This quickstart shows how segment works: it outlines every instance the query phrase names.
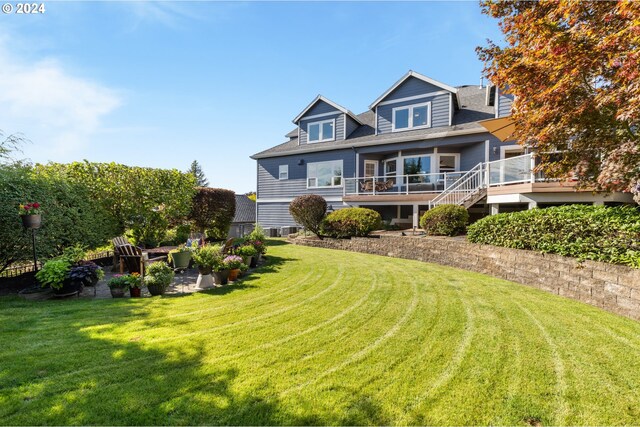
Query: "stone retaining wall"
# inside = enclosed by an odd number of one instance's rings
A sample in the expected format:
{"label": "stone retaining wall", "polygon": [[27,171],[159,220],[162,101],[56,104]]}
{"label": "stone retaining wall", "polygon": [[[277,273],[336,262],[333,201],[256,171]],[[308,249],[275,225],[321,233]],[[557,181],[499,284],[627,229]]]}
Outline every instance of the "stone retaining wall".
{"label": "stone retaining wall", "polygon": [[640,270],[618,265],[589,261],[580,263],[577,259],[551,254],[470,243],[459,238],[383,236],[379,238],[353,238],[349,240],[297,238],[288,240],[295,244],[324,248],[345,250],[436,263],[485,274],[530,286],[559,295],[581,301],[621,315],[640,320]]}

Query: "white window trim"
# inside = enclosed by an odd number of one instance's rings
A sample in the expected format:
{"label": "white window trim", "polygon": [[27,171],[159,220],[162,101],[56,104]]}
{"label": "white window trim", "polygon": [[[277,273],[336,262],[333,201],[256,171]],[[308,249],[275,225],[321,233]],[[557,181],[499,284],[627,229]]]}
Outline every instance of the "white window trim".
{"label": "white window trim", "polygon": [[[307,134],[307,143],[311,144],[323,142],[334,141],[336,136],[337,131],[336,126],[336,118],[332,118],[334,119],[311,122],[307,123],[307,128],[306,126]],[[319,133],[320,139],[315,141],[311,141],[309,137],[310,133],[309,130],[309,126],[319,124]],[[323,134],[322,130],[325,123],[333,123],[333,136],[330,138],[323,138]]]}
{"label": "white window trim", "polygon": [[[432,102],[431,101],[427,102],[397,107],[392,108],[392,132],[397,132],[417,129],[430,128],[431,126],[431,114],[432,108],[431,106]],[[422,107],[427,106],[427,124],[419,126],[413,126],[413,109],[418,107]],[[408,128],[402,128],[396,129],[396,123],[395,116],[397,110],[401,110],[405,109],[409,109]]]}
{"label": "white window trim", "polygon": [[[344,160],[330,160],[328,161],[307,163],[307,168],[306,181],[307,189],[312,189],[333,188],[339,188],[343,187],[344,183]],[[340,176],[340,185],[333,185],[334,179],[338,175],[332,175],[331,180],[331,185],[325,186],[317,186],[317,177],[309,177],[309,166],[314,164],[329,163],[335,163],[340,161],[340,166],[342,173]],[[310,179],[316,179],[316,186],[310,186],[309,184]]]}
{"label": "white window trim", "polygon": [[[278,180],[288,180],[289,178],[288,174],[289,170],[288,165],[279,165],[278,178]],[[283,167],[285,168],[284,172],[286,173],[286,178],[282,178],[283,171]]]}
{"label": "white window trim", "polygon": [[517,144],[513,145],[503,146],[500,147],[500,160],[506,159],[505,158],[505,156],[507,152],[523,151],[522,152],[522,154],[526,154],[526,150],[524,146]]}
{"label": "white window trim", "polygon": [[[381,176],[398,177],[402,175],[402,171],[401,170],[403,166],[402,159],[402,155],[397,157],[390,158],[383,160],[383,171]],[[387,175],[387,163],[392,161],[396,161],[396,168],[395,175]]]}
{"label": "white window trim", "polygon": [[449,172],[459,172],[460,170],[460,153],[435,153],[436,159],[436,164],[437,172],[435,173],[442,173],[440,170],[440,157],[443,156],[454,156],[455,160],[454,171],[446,171]]}
{"label": "white window trim", "polygon": [[366,166],[369,164],[373,164],[374,166],[374,177],[378,176],[378,166],[379,162],[376,160],[364,160],[364,173],[366,176]]}

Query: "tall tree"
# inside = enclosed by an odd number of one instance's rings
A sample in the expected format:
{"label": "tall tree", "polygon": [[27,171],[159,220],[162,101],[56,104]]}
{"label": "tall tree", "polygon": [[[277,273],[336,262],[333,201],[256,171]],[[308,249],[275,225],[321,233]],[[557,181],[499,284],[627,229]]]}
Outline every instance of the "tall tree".
{"label": "tall tree", "polygon": [[197,160],[194,160],[191,165],[187,172],[193,175],[196,179],[196,186],[201,187],[208,187],[209,183]]}
{"label": "tall tree", "polygon": [[481,60],[485,61],[485,72],[492,82],[515,96],[512,113],[516,127],[515,138],[543,153],[541,169],[550,177],[576,176],[582,185],[604,190],[633,191],[640,202],[640,2],[625,1],[611,2],[595,2],[562,0],[541,2],[485,0],[480,3],[484,13],[499,20],[499,25],[505,36],[506,45],[501,47],[488,40],[488,46],[477,49]]}

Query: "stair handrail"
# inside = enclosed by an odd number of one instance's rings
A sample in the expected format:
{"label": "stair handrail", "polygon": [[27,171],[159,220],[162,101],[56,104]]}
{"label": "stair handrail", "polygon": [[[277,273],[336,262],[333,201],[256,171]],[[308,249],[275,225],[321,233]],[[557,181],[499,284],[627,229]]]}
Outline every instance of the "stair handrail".
{"label": "stair handrail", "polygon": [[[442,201],[452,195],[462,194],[464,196],[455,200],[453,204],[462,204],[473,194],[485,186],[485,180],[483,176],[484,168],[484,164],[480,162],[457,180],[450,186],[429,202],[429,207],[430,209],[440,204],[445,204]],[[469,182],[478,177],[477,184],[469,188],[461,189],[461,187],[466,186]]]}

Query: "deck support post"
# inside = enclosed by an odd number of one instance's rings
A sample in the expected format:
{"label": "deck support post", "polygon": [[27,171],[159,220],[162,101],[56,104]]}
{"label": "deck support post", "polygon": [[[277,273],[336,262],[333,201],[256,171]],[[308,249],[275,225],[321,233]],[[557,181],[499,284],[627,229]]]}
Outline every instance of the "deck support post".
{"label": "deck support post", "polygon": [[413,229],[416,230],[419,226],[419,205],[415,204],[413,204]]}
{"label": "deck support post", "polygon": [[499,213],[499,204],[490,204],[490,215],[495,215]]}

